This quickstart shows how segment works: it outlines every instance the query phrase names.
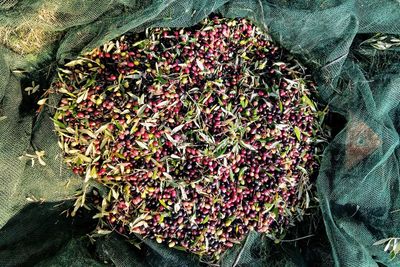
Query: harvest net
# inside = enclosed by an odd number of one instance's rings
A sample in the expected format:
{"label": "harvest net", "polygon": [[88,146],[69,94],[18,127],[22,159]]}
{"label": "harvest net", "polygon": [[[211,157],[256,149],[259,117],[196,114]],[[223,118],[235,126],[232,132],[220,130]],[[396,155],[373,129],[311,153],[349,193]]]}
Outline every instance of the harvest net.
{"label": "harvest net", "polygon": [[[392,44],[385,44],[386,39],[371,41],[375,33],[398,35],[400,31],[398,24],[400,10],[398,1],[292,1],[128,1],[32,1],[2,0],[0,4],[0,152],[1,175],[0,210],[0,266],[28,265],[52,266],[56,264],[74,266],[90,265],[145,266],[199,265],[198,260],[185,253],[171,250],[148,240],[143,241],[141,251],[117,235],[101,237],[93,244],[83,238],[91,229],[90,219],[83,214],[71,219],[59,214],[67,208],[51,202],[69,199],[81,185],[81,179],[73,175],[63,164],[53,124],[46,109],[36,116],[36,103],[44,89],[49,88],[57,65],[129,31],[140,32],[149,27],[187,27],[195,24],[213,12],[226,17],[247,17],[263,28],[267,28],[275,41],[302,60],[313,72],[322,101],[329,104],[330,110],[340,115],[335,117],[333,124],[338,132],[325,151],[317,182],[318,197],[331,250],[320,250],[322,240],[311,239],[306,251],[288,243],[276,246],[260,235],[251,233],[242,244],[229,250],[221,260],[221,266],[278,265],[296,266],[309,262],[325,266],[377,266],[377,262],[389,266],[399,266],[398,259],[390,260],[382,246],[373,246],[374,242],[383,238],[399,235],[399,149],[399,50],[394,36]],[[342,117],[347,120],[345,128],[341,129]],[[30,202],[49,202],[25,206]],[[44,232],[46,224],[51,228]]]}

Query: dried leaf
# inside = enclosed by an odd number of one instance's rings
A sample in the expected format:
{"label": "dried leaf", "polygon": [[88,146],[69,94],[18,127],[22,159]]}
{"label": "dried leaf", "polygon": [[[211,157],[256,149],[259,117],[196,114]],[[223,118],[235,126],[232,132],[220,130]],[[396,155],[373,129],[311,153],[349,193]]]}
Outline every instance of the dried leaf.
{"label": "dried leaf", "polygon": [[41,106],[45,104],[47,102],[48,98],[46,98],[39,100],[37,103],[39,106]]}
{"label": "dried leaf", "polygon": [[201,71],[204,71],[205,68],[203,64],[200,60],[196,59],[196,62]]}
{"label": "dried leaf", "polygon": [[163,108],[167,106],[169,106],[167,105],[171,102],[168,100],[164,100],[166,101],[163,101],[156,105],[157,108]]}
{"label": "dried leaf", "polygon": [[137,111],[137,116],[141,116],[144,112],[148,106],[146,105],[142,105]]}
{"label": "dried leaf", "polygon": [[90,90],[86,90],[81,94],[79,95],[76,101],[77,104],[78,102],[78,104],[87,99],[88,95],[88,91]]}
{"label": "dried leaf", "polygon": [[178,213],[181,207],[182,206],[178,203],[175,203],[174,206],[174,212],[177,213]]}
{"label": "dried leaf", "polygon": [[148,145],[147,147],[146,143],[136,140],[135,141],[139,146],[140,147],[143,149],[148,150]]}
{"label": "dried leaf", "polygon": [[387,239],[382,239],[372,244],[375,245],[379,245],[384,244],[391,240],[391,238],[385,238]]}
{"label": "dried leaf", "polygon": [[183,186],[179,186],[181,192],[182,200],[187,200],[188,198],[186,192],[185,193],[185,188]]}
{"label": "dried leaf", "polygon": [[389,240],[384,249],[385,253],[387,250],[388,252],[391,246],[391,240]]}
{"label": "dried leaf", "polygon": [[212,138],[212,137],[207,136],[207,135],[200,131],[198,131],[198,133],[203,140],[207,143],[210,144],[214,144],[215,142]]}
{"label": "dried leaf", "polygon": [[46,164],[41,157],[38,157],[39,164],[43,166],[46,166]]}
{"label": "dried leaf", "polygon": [[79,59],[75,60],[73,60],[65,64],[66,67],[73,67],[77,65],[83,65],[84,61],[85,60]]}
{"label": "dried leaf", "polygon": [[165,172],[163,172],[163,175],[167,178],[171,180],[173,180],[173,178],[169,173]]}
{"label": "dried leaf", "polygon": [[183,124],[181,125],[180,125],[174,128],[171,132],[172,135],[176,133],[182,129],[185,125]]}
{"label": "dried leaf", "polygon": [[176,142],[172,137],[171,135],[165,132],[166,133],[164,133],[167,138],[171,143],[176,144]]}
{"label": "dried leaf", "polygon": [[87,135],[91,137],[92,138],[96,139],[96,135],[91,131],[87,129],[80,129],[79,131],[82,133]]}
{"label": "dried leaf", "polygon": [[251,146],[251,145],[246,143],[242,140],[241,139],[240,143],[242,146],[248,149],[255,151],[257,149],[255,147]]}

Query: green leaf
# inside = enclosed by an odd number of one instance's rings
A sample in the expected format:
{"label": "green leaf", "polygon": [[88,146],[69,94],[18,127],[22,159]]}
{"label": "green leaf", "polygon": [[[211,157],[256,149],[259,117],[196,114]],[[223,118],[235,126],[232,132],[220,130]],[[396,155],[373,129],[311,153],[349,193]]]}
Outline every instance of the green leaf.
{"label": "green leaf", "polygon": [[77,97],[66,89],[67,88],[61,87],[63,88],[59,88],[58,91],[58,92],[69,95],[70,96],[73,98],[75,98]]}
{"label": "green leaf", "polygon": [[157,169],[155,169],[153,170],[152,179],[156,179],[158,177],[158,173]]}
{"label": "green leaf", "polygon": [[307,95],[303,95],[302,97],[302,101],[308,105],[312,110],[312,111],[316,111],[316,108],[314,103]]}
{"label": "green leaf", "polygon": [[203,220],[201,223],[202,224],[206,224],[209,220],[209,215],[207,215]]}
{"label": "green leaf", "polygon": [[232,104],[233,103],[229,102],[226,109],[229,113],[230,112],[232,111]]}
{"label": "green leaf", "polygon": [[240,100],[240,105],[243,107],[241,108],[245,108],[245,104],[244,100]]}
{"label": "green leaf", "polygon": [[268,211],[272,209],[274,205],[275,204],[269,203],[265,203],[264,205],[265,211]]}
{"label": "green leaf", "polygon": [[137,42],[132,45],[132,47],[139,46],[139,48],[143,49],[141,48],[143,48],[150,43],[150,40],[144,39],[146,40],[142,40]]}
{"label": "green leaf", "polygon": [[160,76],[157,76],[155,79],[160,82],[160,84],[164,85],[165,84],[168,82],[167,80]]}
{"label": "green leaf", "polygon": [[296,167],[296,168],[303,172],[305,175],[309,175],[308,174],[307,170],[303,167],[299,165],[297,166]]}
{"label": "green leaf", "polygon": [[229,140],[225,139],[222,141],[221,141],[215,149],[215,154],[217,157],[221,155],[223,155],[223,152],[224,154],[227,148],[227,141]]}
{"label": "green leaf", "polygon": [[118,152],[117,151],[116,156],[121,159],[126,159],[124,155]]}
{"label": "green leaf", "polygon": [[87,81],[85,85],[84,84],[83,88],[88,88],[94,84],[96,83],[96,77],[94,77],[88,80]]}
{"label": "green leaf", "polygon": [[65,129],[67,126],[63,123],[55,119],[52,119],[53,123],[57,126],[63,129]]}
{"label": "green leaf", "polygon": [[232,170],[230,168],[230,172],[229,175],[230,173],[230,178],[233,183],[234,181],[234,174]]}
{"label": "green leaf", "polygon": [[298,140],[301,141],[301,130],[296,126],[295,125],[294,130],[295,134]]}
{"label": "green leaf", "polygon": [[122,131],[123,129],[122,125],[118,122],[120,121],[115,120],[117,121],[114,121],[114,123],[119,130]]}
{"label": "green leaf", "polygon": [[247,167],[245,167],[241,168],[241,170],[239,172],[238,179],[242,179],[246,170],[247,170]]}
{"label": "green leaf", "polygon": [[94,166],[93,166],[90,173],[90,176],[96,178],[98,176],[96,167]]}
{"label": "green leaf", "polygon": [[160,199],[159,200],[160,203],[164,208],[169,209],[169,207],[165,202],[164,200]]}
{"label": "green leaf", "polygon": [[113,188],[111,188],[112,195],[114,199],[118,200],[119,196],[119,192],[117,191]]}
{"label": "green leaf", "polygon": [[174,249],[182,251],[187,251],[184,247],[175,245],[174,248]]}
{"label": "green leaf", "polygon": [[275,214],[275,219],[277,219],[279,215],[279,209],[276,207],[275,207],[272,212],[273,212],[274,216]]}
{"label": "green leaf", "polygon": [[237,218],[234,216],[230,216],[232,217],[229,217],[225,223],[225,226],[228,227],[232,224],[231,223]]}

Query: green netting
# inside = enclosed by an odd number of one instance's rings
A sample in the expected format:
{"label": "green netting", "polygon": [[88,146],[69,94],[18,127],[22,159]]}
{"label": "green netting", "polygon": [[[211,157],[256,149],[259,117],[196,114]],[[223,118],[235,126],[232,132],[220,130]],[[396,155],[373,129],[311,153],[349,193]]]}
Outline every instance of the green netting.
{"label": "green netting", "polygon": [[[400,51],[394,47],[381,51],[365,43],[365,39],[376,33],[400,34],[400,3],[394,0],[313,0],[290,1],[282,0],[203,0],[160,1],[152,0],[88,0],[82,1],[0,0],[0,228],[0,266],[101,266],[105,265],[128,266],[196,266],[201,264],[190,255],[163,247],[146,240],[139,250],[119,236],[101,237],[92,245],[86,236],[92,228],[89,218],[64,219],[61,213],[67,206],[54,207],[56,201],[70,197],[81,183],[61,162],[61,155],[49,116],[46,110],[36,118],[36,104],[39,94],[28,95],[23,89],[35,81],[45,90],[51,81],[57,64],[62,64],[64,60],[101,44],[128,31],[140,31],[153,26],[183,27],[195,24],[214,11],[229,17],[247,17],[269,30],[276,41],[303,60],[315,74],[323,101],[329,103],[331,110],[345,117],[347,121],[346,127],[337,134],[326,150],[317,182],[318,195],[326,229],[332,250],[330,256],[318,250],[318,241],[309,243],[307,251],[300,254],[295,246],[275,246],[259,235],[251,234],[243,244],[229,251],[222,259],[221,266],[331,266],[330,257],[336,266],[378,266],[377,262],[389,266],[399,266],[400,260],[390,260],[382,246],[373,246],[374,242],[385,237],[400,236],[399,197],[400,64]],[[24,154],[44,150],[46,166],[19,159]],[[30,201],[45,201],[49,203],[32,205],[22,209]]]}

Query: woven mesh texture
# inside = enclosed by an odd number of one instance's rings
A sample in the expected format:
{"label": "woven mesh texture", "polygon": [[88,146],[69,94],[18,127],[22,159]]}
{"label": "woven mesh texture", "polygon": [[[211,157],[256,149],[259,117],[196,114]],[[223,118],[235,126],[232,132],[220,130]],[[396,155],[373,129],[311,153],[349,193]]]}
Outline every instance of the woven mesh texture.
{"label": "woven mesh texture", "polygon": [[[168,249],[147,240],[143,241],[141,251],[118,236],[101,237],[93,246],[84,240],[85,234],[91,231],[89,220],[77,223],[60,214],[64,205],[55,207],[53,202],[69,198],[80,185],[80,181],[62,163],[49,112],[45,109],[37,118],[34,106],[38,99],[38,94],[29,95],[23,90],[33,80],[44,89],[51,83],[57,64],[129,31],[140,32],[147,27],[158,26],[180,27],[193,25],[214,11],[228,17],[248,17],[262,27],[267,28],[278,43],[300,58],[314,73],[323,102],[329,103],[331,110],[347,119],[346,127],[338,133],[326,149],[317,181],[318,194],[327,235],[332,249],[329,255],[313,251],[326,259],[313,266],[378,266],[378,262],[387,266],[400,266],[400,260],[390,260],[382,246],[372,246],[374,242],[385,237],[400,236],[399,189],[400,71],[400,51],[394,47],[381,52],[370,46],[363,45],[362,40],[374,33],[400,34],[400,2],[393,0],[292,0],[88,0],[82,1],[0,0],[0,119],[0,207],[0,266],[164,266],[197,266],[205,264],[188,254]],[[273,243],[252,232],[241,246],[235,246],[222,259],[221,266],[304,266],[311,259],[302,259],[293,249],[273,250]],[[22,154],[45,150],[45,166],[18,159]],[[48,204],[26,206],[30,200],[44,201]]]}

